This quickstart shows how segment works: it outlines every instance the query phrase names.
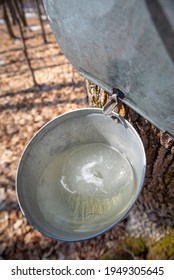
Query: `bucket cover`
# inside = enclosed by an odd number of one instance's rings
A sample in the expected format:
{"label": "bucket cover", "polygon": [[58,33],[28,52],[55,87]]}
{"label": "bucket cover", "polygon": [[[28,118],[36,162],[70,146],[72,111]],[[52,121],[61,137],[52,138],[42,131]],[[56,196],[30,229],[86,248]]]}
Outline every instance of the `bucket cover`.
{"label": "bucket cover", "polygon": [[125,97],[123,101],[141,115],[157,126],[161,130],[174,136],[174,26],[174,0],[157,0],[153,1],[149,0],[87,0],[44,0],[45,7],[51,27],[60,47],[72,65],[86,78],[98,85],[111,94],[113,93],[114,89],[119,89],[124,93]]}

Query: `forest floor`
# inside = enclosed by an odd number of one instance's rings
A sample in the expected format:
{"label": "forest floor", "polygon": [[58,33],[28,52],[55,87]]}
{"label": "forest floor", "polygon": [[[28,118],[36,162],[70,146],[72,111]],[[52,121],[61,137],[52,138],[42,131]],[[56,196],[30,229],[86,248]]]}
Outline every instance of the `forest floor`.
{"label": "forest floor", "polygon": [[[88,107],[87,98],[84,79],[73,68],[62,53],[58,46],[47,22],[45,22],[45,28],[49,44],[44,44],[40,29],[38,27],[38,18],[27,18],[31,30],[26,29],[25,34],[29,57],[39,86],[34,86],[22,49],[22,42],[18,40],[13,41],[9,39],[5,26],[1,21],[0,28],[1,39],[0,46],[0,138],[1,142],[0,149],[0,259],[97,259],[104,258],[129,259],[166,258],[166,255],[158,255],[159,252],[163,254],[163,247],[157,248],[154,242],[155,253],[149,253],[151,248],[140,235],[147,232],[148,236],[154,235],[156,240],[162,240],[174,248],[174,239],[170,238],[163,240],[163,231],[159,221],[163,221],[156,214],[160,213],[169,227],[173,229],[173,222],[171,218],[173,211],[173,203],[171,206],[172,188],[168,191],[156,189],[150,174],[151,164],[155,157],[159,158],[157,153],[153,152],[154,147],[160,146],[155,127],[153,136],[150,131],[150,125],[146,120],[141,121],[138,128],[144,142],[148,157],[147,176],[145,185],[150,187],[144,189],[139,199],[139,204],[135,205],[130,215],[130,219],[126,219],[107,233],[87,241],[71,243],[53,240],[44,236],[28,224],[19,207],[17,200],[15,186],[15,177],[19,159],[26,145],[34,134],[45,124],[53,118],[63,113],[74,109]],[[161,146],[161,153],[166,153],[166,157],[171,155]],[[169,258],[174,258],[174,249],[170,250]],[[149,201],[153,200],[154,196],[158,203],[150,205]],[[160,207],[166,197],[167,206]],[[139,235],[135,234],[140,227]],[[156,168],[161,169],[156,163]],[[16,35],[19,32],[15,28]]]}

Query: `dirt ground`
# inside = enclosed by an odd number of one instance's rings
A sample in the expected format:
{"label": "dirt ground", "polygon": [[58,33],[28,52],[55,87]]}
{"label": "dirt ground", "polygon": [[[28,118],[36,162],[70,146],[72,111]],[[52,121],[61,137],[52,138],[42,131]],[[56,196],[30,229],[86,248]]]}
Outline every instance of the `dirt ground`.
{"label": "dirt ground", "polygon": [[[73,68],[62,53],[57,44],[47,22],[45,20],[45,28],[49,44],[44,44],[40,29],[36,27],[39,23],[37,17],[27,18],[31,30],[25,29],[25,35],[29,57],[39,86],[35,88],[23,53],[21,40],[9,40],[5,25],[0,20],[0,139],[1,143],[0,148],[0,259],[7,259],[106,259],[144,259],[148,258],[153,259],[167,258],[174,259],[174,242],[173,233],[174,223],[173,219],[174,199],[174,162],[173,157],[174,149],[170,146],[170,150],[160,143],[159,131],[145,120],[134,113],[130,120],[134,122],[137,130],[142,138],[147,154],[147,170],[145,186],[137,202],[126,219],[110,231],[96,238],[87,241],[71,243],[52,240],[44,236],[29,225],[21,212],[17,201],[15,187],[15,177],[19,159],[26,145],[36,131],[53,118],[65,112],[78,108],[88,107],[87,98],[84,79]],[[154,239],[152,247],[149,242],[150,238]],[[162,176],[168,171],[163,182]],[[19,35],[16,27],[15,34]],[[161,243],[157,247],[158,239]],[[147,237],[147,242],[142,238]]]}

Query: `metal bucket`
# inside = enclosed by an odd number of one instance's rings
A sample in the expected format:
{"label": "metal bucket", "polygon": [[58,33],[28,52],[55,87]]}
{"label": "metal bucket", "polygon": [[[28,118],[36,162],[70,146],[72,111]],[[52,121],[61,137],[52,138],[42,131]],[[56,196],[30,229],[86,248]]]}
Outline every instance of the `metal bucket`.
{"label": "metal bucket", "polygon": [[[101,109],[91,109],[80,109],[66,113],[54,119],[41,128],[28,144],[21,158],[18,169],[16,183],[18,200],[23,213],[31,225],[46,236],[54,239],[68,241],[75,241],[89,239],[103,233],[111,228],[124,218],[134,204],[142,188],[144,180],[146,165],[146,160],[144,148],[140,138],[132,126],[126,120],[127,128],[122,125],[111,118],[104,115]],[[115,149],[127,159],[132,167],[135,176],[134,189],[131,199],[127,201],[125,208],[119,211],[112,209],[111,215],[108,210],[107,215],[100,215],[100,219],[92,216],[87,221],[77,214],[76,220],[74,217],[73,207],[76,207],[76,202],[71,203],[71,199],[75,200],[73,189],[72,196],[68,197],[64,200],[64,195],[61,191],[57,190],[53,193],[49,181],[59,173],[63,172],[61,163],[59,163],[55,169],[50,169],[47,182],[48,194],[43,199],[42,204],[39,196],[39,184],[42,185],[41,177],[44,171],[50,168],[50,164],[55,158],[59,157],[67,151],[76,147],[83,146],[93,144],[99,146],[106,145]],[[114,172],[117,172],[119,166],[115,166],[110,170],[108,165],[108,171],[109,177],[108,182],[114,178]],[[86,200],[91,194],[94,199],[99,194],[96,192],[89,194],[87,184],[84,189]],[[76,163],[72,164],[68,160],[63,168],[76,168]],[[64,219],[64,210],[69,210],[70,219]],[[91,202],[91,211],[95,212],[98,206]],[[82,201],[78,209],[82,210],[86,202]],[[55,206],[55,213],[50,212],[54,204]],[[45,213],[50,215],[45,216],[42,207],[46,209]],[[73,176],[70,182],[75,182]],[[106,200],[102,206],[104,210],[105,206]],[[67,207],[69,202],[71,210]],[[54,203],[52,204],[52,199],[55,199]],[[62,157],[62,164],[65,159]],[[90,188],[94,186],[89,184]],[[55,204],[56,198],[57,194],[57,202]],[[43,195],[41,190],[40,196]],[[77,222],[80,218],[80,223]],[[64,202],[66,205],[64,209]]]}

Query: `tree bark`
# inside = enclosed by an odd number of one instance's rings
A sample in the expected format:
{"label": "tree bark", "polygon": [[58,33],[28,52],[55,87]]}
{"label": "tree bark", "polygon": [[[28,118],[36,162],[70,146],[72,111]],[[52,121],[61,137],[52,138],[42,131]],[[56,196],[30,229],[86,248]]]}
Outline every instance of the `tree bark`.
{"label": "tree bark", "polygon": [[90,106],[95,107],[102,108],[107,101],[108,97],[108,94],[102,89],[88,80],[86,80],[86,88],[87,92],[88,102]]}
{"label": "tree bark", "polygon": [[[174,221],[173,217],[174,209],[174,140],[165,134],[161,132],[152,124],[135,112],[126,106],[124,106],[125,110],[125,118],[132,124],[139,134],[143,142],[147,158],[147,171],[143,189],[137,201],[127,217],[123,222],[125,233],[137,238],[143,237],[149,245],[152,240],[155,242],[164,237],[171,232],[174,233]],[[105,92],[97,86],[88,81],[86,82],[88,99],[91,106],[98,107],[102,107],[105,103],[107,99],[107,93]]]}

